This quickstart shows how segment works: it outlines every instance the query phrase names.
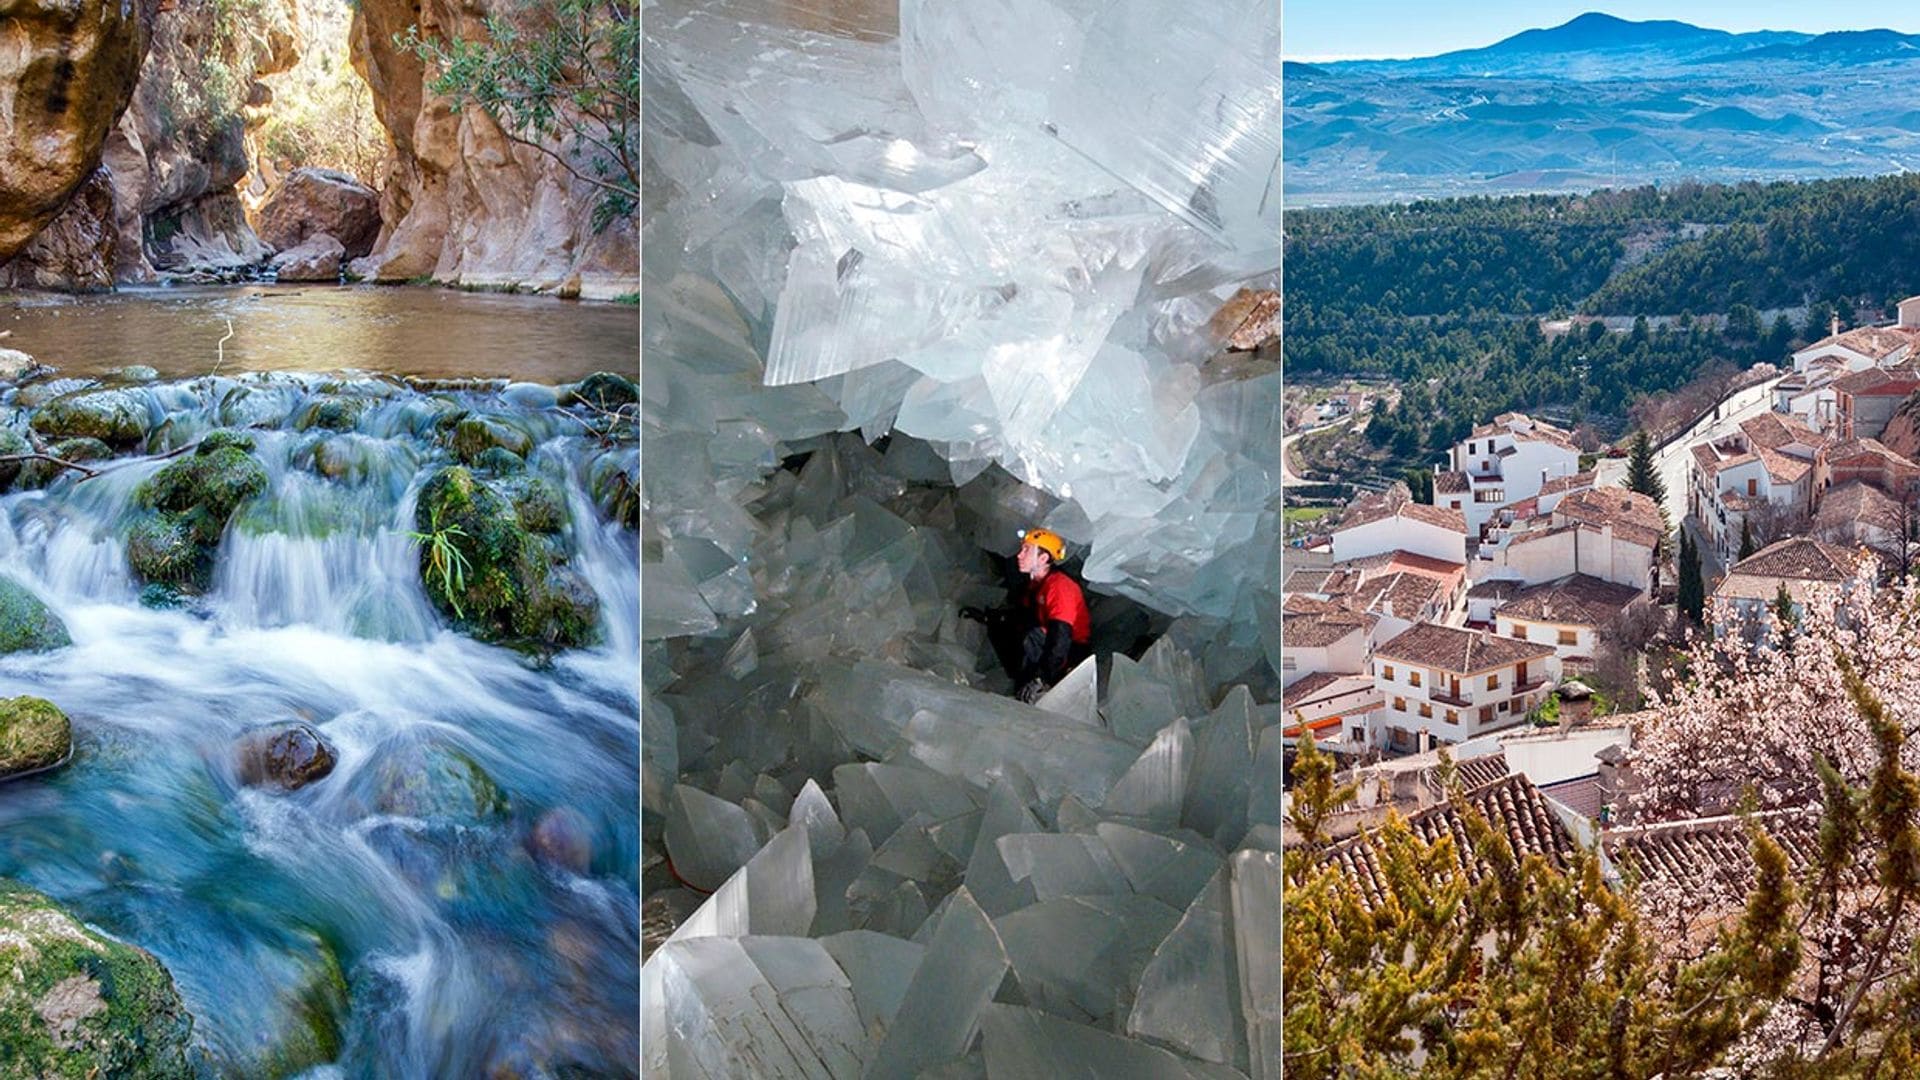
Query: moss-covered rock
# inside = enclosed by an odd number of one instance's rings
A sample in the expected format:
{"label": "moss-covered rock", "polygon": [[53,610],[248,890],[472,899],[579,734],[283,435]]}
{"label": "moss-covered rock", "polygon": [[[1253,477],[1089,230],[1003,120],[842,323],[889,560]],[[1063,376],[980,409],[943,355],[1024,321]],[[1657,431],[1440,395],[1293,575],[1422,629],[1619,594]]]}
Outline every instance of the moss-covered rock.
{"label": "moss-covered rock", "polygon": [[440,536],[464,557],[466,568],[458,587],[434,567],[436,545],[430,541],[420,544],[420,569],[429,596],[439,609],[481,640],[539,648],[570,648],[592,642],[597,621],[580,617],[584,597],[593,593],[584,581],[553,575],[547,546],[522,523],[519,510],[509,498],[462,466],[441,469],[422,486],[416,506],[416,530],[425,536]]}
{"label": "moss-covered rock", "polygon": [[[0,457],[29,454],[33,452],[31,445],[21,433],[11,428],[0,427]],[[24,462],[16,460],[0,460],[0,492],[14,487],[25,467],[40,462]]]}
{"label": "moss-covered rock", "polygon": [[136,522],[129,535],[128,562],[144,581],[165,583],[186,591],[204,591],[210,584],[218,543],[229,519],[242,502],[265,491],[269,479],[264,468],[244,447],[252,445],[247,437],[228,432],[216,432],[202,440],[194,453],[176,460],[147,479],[136,491],[137,503],[157,512]]}
{"label": "moss-covered rock", "polygon": [[48,651],[70,645],[71,637],[63,621],[56,615],[33,592],[11,579],[0,575],[0,653]]}
{"label": "moss-covered rock", "polygon": [[80,437],[93,438],[117,447],[129,447],[142,442],[153,424],[148,399],[143,393],[127,389],[87,390],[50,401],[33,415],[30,426],[44,437],[55,440]]}
{"label": "moss-covered rock", "polygon": [[176,587],[161,581],[151,581],[141,589],[138,600],[141,605],[150,609],[161,610],[172,610],[186,606],[190,599]]}
{"label": "moss-covered rock", "polygon": [[46,769],[66,759],[71,749],[71,726],[67,717],[58,707],[43,699],[29,696],[0,700],[0,778]]}
{"label": "moss-covered rock", "polygon": [[122,367],[109,373],[110,378],[126,383],[139,384],[151,383],[158,380],[160,374],[152,366],[135,364]]}
{"label": "moss-covered rock", "polygon": [[252,786],[269,785],[285,790],[294,790],[323,778],[331,772],[336,762],[335,753],[320,734],[305,724],[294,723],[250,732],[242,736],[237,744],[238,774],[242,782]]}
{"label": "moss-covered rock", "polygon": [[557,400],[563,406],[584,403],[609,410],[636,403],[639,399],[639,390],[633,381],[617,374],[606,372],[597,372],[576,384],[562,389]]}
{"label": "moss-covered rock", "polygon": [[584,577],[567,567],[557,566],[548,571],[539,600],[539,618],[535,632],[543,644],[562,647],[595,643],[599,639],[598,596]]}
{"label": "moss-covered rock", "polygon": [[166,969],[149,953],[91,930],[45,895],[13,882],[0,880],[0,1079],[141,1077],[145,1080],[187,1080],[194,1075],[188,1060],[192,1022]]}
{"label": "moss-covered rock", "polygon": [[448,446],[460,461],[476,465],[480,455],[490,450],[501,449],[523,458],[533,450],[532,437],[512,424],[498,417],[471,415],[454,423],[448,436]]}
{"label": "moss-covered rock", "polygon": [[519,522],[523,528],[535,533],[550,534],[563,531],[569,520],[565,499],[558,487],[544,477],[522,474],[505,478],[499,482],[500,489],[507,495],[515,510]]}
{"label": "moss-covered rock", "polygon": [[220,449],[233,448],[250,452],[255,449],[256,441],[249,432],[229,428],[221,428],[208,433],[201,438],[195,448],[197,455],[209,455]]}
{"label": "moss-covered rock", "polygon": [[517,474],[525,470],[526,464],[522,457],[502,447],[491,447],[476,455],[472,463],[474,467],[498,476]]}
{"label": "moss-covered rock", "polygon": [[383,746],[369,775],[368,801],[373,812],[424,819],[438,818],[464,822],[477,822],[505,818],[511,810],[510,800],[482,765],[462,749],[434,741],[408,739]]}
{"label": "moss-covered rock", "polygon": [[313,399],[300,409],[294,421],[295,430],[304,431],[317,428],[336,431],[351,431],[356,427],[368,404],[364,399],[332,395],[325,395]]}
{"label": "moss-covered rock", "polygon": [[589,468],[588,491],[595,504],[608,518],[630,529],[638,530],[639,513],[638,454],[616,452],[602,454],[594,459]]}
{"label": "moss-covered rock", "polygon": [[[80,463],[108,460],[114,456],[114,449],[97,439],[81,437],[63,440],[50,445],[47,450],[49,455],[66,461]],[[19,472],[11,487],[22,490],[38,490],[48,486],[69,470],[65,466],[42,460],[31,460],[19,465]]]}

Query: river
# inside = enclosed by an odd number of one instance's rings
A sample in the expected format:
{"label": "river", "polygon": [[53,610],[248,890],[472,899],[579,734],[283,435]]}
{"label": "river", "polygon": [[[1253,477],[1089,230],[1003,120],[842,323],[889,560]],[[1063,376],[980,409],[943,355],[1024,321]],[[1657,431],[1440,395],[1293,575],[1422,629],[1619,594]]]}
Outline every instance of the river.
{"label": "river", "polygon": [[[626,1075],[638,1068],[638,539],[596,505],[592,491],[609,470],[637,471],[637,447],[593,439],[540,388],[602,369],[632,373],[639,329],[635,309],[417,289],[246,288],[141,290],[85,299],[0,298],[4,341],[76,376],[144,363],[164,378],[125,389],[154,432],[138,452],[0,499],[0,572],[29,587],[66,623],[74,644],[48,653],[0,657],[0,697],[31,693],[57,703],[74,720],[75,757],[60,770],[0,784],[0,874],[42,889],[89,922],[155,953],[171,971],[192,1014],[203,1068],[215,1076],[404,1077]],[[410,532],[420,485],[451,457],[439,417],[460,409],[484,413],[529,438],[525,468],[562,494],[567,525],[546,541],[597,595],[599,644],[542,658],[452,632],[423,591]],[[268,490],[240,507],[221,540],[210,590],[178,608],[146,607],[126,553],[141,482],[166,464],[153,457],[223,425],[250,427]],[[339,756],[331,775],[290,793],[242,783],[236,743],[247,730],[291,721],[312,725]],[[322,376],[339,369],[421,376],[513,379],[517,385],[425,393],[389,378]],[[344,399],[358,404],[327,426],[311,406]],[[216,371],[214,344],[232,318],[234,334]],[[26,414],[10,391],[4,418],[18,428]]]}

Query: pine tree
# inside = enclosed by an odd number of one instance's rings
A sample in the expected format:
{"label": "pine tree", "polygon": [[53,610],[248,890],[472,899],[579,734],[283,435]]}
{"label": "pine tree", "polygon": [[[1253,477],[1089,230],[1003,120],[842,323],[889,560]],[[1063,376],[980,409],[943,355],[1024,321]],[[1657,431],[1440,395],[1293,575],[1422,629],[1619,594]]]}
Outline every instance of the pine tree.
{"label": "pine tree", "polygon": [[1677,589],[1677,604],[1680,610],[1696,624],[1702,623],[1705,598],[1699,555],[1688,533],[1683,529],[1681,533]]}
{"label": "pine tree", "polygon": [[1666,495],[1664,484],[1655,465],[1650,439],[1643,428],[1634,435],[1630,448],[1626,486],[1630,490],[1650,497],[1658,504],[1664,504]]}
{"label": "pine tree", "polygon": [[1749,520],[1743,516],[1740,546],[1737,559],[1743,561],[1752,555],[1756,549]]}

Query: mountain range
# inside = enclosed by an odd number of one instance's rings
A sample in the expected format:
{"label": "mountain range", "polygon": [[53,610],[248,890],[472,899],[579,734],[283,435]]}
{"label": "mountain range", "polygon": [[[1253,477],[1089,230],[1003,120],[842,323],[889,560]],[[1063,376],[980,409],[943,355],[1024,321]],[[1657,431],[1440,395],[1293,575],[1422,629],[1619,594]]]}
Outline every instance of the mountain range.
{"label": "mountain range", "polygon": [[1672,20],[1631,21],[1591,12],[1559,26],[1525,31],[1485,47],[1408,60],[1360,60],[1286,65],[1285,156],[1289,204],[1367,202],[1444,195],[1576,190],[1685,180],[1806,179],[1920,170],[1920,37],[1883,29],[1811,34],[1781,31],[1733,33]]}

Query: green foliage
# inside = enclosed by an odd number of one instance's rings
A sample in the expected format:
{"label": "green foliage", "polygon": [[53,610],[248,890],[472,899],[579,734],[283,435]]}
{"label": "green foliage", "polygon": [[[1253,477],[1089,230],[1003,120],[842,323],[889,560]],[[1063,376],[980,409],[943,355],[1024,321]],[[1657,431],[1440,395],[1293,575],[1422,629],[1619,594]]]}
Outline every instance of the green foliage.
{"label": "green foliage", "polygon": [[377,118],[370,88],[351,66],[349,45],[352,8],[345,0],[306,0],[303,6],[308,25],[307,46],[292,70],[266,78],[274,89],[274,105],[256,135],[265,157],[283,169],[311,166],[333,168],[372,184],[388,146],[388,137]]}
{"label": "green foliage", "polygon": [[455,541],[469,536],[459,524],[441,525],[439,507],[431,512],[429,529],[425,532],[409,532],[409,537],[423,547],[423,573],[430,588],[462,618],[466,617],[460,599],[466,587],[466,578],[472,566]]}
{"label": "green foliage", "polygon": [[1704,586],[1699,555],[1688,532],[1682,528],[1680,549],[1677,559],[1678,563],[1677,602],[1678,609],[1697,625],[1703,621],[1705,598]]}
{"label": "green foliage", "polygon": [[429,88],[452,99],[456,109],[473,103],[494,119],[511,139],[550,155],[572,174],[601,191],[595,214],[595,229],[637,210],[640,192],[640,17],[638,0],[559,0],[538,4],[526,0],[509,15],[489,16],[484,40],[422,38],[417,25],[394,38],[397,47],[413,52],[437,71]]}
{"label": "green foliage", "polygon": [[1742,521],[1740,545],[1736,557],[1737,561],[1743,561],[1755,553],[1756,548],[1749,519],[1743,516]]}
{"label": "green foliage", "polygon": [[1649,435],[1643,428],[1635,433],[1630,449],[1626,486],[1629,490],[1648,496],[1658,503],[1664,503],[1666,495],[1664,482],[1657,469]]}
{"label": "green foliage", "polygon": [[1703,950],[1693,955],[1667,954],[1644,927],[1631,898],[1608,887],[1597,856],[1582,851],[1563,869],[1536,855],[1522,855],[1452,788],[1474,860],[1487,870],[1473,878],[1459,872],[1458,837],[1421,840],[1396,813],[1367,837],[1380,872],[1377,893],[1367,899],[1339,861],[1323,860],[1324,823],[1353,792],[1333,785],[1330,766],[1308,740],[1296,762],[1292,820],[1303,841],[1288,846],[1283,906],[1284,1062],[1289,1077],[1480,1076],[1633,1077],[1696,1075],[1716,1062],[1766,1015],[1797,967],[1798,949],[1786,855],[1762,830],[1752,830],[1752,852],[1758,871],[1744,913]]}

